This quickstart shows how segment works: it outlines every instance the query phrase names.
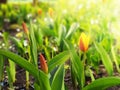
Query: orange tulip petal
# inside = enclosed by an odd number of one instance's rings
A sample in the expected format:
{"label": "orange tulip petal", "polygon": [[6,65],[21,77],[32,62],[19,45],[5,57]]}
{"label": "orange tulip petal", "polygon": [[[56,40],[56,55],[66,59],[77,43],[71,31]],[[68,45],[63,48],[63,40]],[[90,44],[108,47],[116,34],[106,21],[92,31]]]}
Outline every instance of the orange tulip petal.
{"label": "orange tulip petal", "polygon": [[80,40],[80,48],[83,52],[85,50],[85,46],[83,41],[81,37]]}

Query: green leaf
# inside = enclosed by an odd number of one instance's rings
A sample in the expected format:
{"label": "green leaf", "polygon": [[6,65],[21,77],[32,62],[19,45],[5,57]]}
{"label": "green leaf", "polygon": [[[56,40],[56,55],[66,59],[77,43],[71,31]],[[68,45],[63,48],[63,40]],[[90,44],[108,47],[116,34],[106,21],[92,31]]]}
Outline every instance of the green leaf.
{"label": "green leaf", "polygon": [[30,48],[31,60],[32,60],[34,65],[37,67],[38,67],[37,62],[37,56],[38,58],[37,53],[37,46],[34,32],[34,27],[31,22],[30,29],[30,35],[29,33],[30,41]]}
{"label": "green leaf", "polygon": [[[0,55],[0,81],[2,81],[4,72],[4,62],[3,57],[4,56]],[[0,90],[1,90],[1,86],[0,85]]]}
{"label": "green leaf", "polygon": [[89,66],[88,68],[91,79],[91,81],[94,81],[95,79],[93,73],[93,72],[90,68]]}
{"label": "green leaf", "polygon": [[8,77],[8,82],[10,86],[10,88],[13,88],[13,82],[11,73],[9,67],[7,65],[6,69]]}
{"label": "green leaf", "polygon": [[63,42],[64,43],[63,40],[64,38],[65,40],[66,31],[66,27],[64,25],[60,25],[58,35],[58,45],[59,45],[62,50],[63,48],[63,44],[64,46]]}
{"label": "green leaf", "polygon": [[56,66],[63,64],[67,59],[68,61],[69,56],[69,52],[68,51],[64,51],[54,57],[48,62],[48,67],[50,73]]}
{"label": "green leaf", "polygon": [[48,74],[43,73],[45,72],[39,71],[39,78],[40,90],[51,90],[50,81],[49,83],[49,78]]}
{"label": "green leaf", "polygon": [[0,82],[3,78],[4,68],[4,62],[3,57],[4,56],[0,55]]}
{"label": "green leaf", "polygon": [[68,31],[68,32],[65,38],[67,39],[71,37],[74,32],[78,29],[79,25],[78,23],[73,23]]}
{"label": "green leaf", "polygon": [[62,38],[64,38],[66,34],[66,27],[65,26],[61,24],[59,28],[58,36],[59,34],[58,39],[59,44],[62,40]]}
{"label": "green leaf", "polygon": [[40,28],[37,28],[37,30],[35,30],[35,37],[36,41],[39,46],[43,44],[43,36]]}
{"label": "green leaf", "polygon": [[16,72],[15,67],[16,69],[15,64],[13,61],[9,60],[9,70],[11,75],[12,81],[13,82],[15,82],[15,78]]}
{"label": "green leaf", "polygon": [[26,70],[36,78],[38,78],[38,70],[37,67],[36,69],[34,65],[30,63],[25,59],[21,57],[18,55],[6,50],[1,50],[0,48],[0,55],[3,55],[11,60]]}
{"label": "green leaf", "polygon": [[114,48],[115,49],[112,45],[111,50],[112,56],[116,66],[117,71],[120,72],[119,64],[117,59],[116,56]]}
{"label": "green leaf", "polygon": [[34,90],[41,90],[39,85],[36,83],[34,83]]}
{"label": "green leaf", "polygon": [[18,39],[14,37],[10,37],[10,38],[16,46],[18,49],[20,53],[21,50],[22,54],[24,52],[24,48],[21,42],[20,43],[20,39],[19,41]]}
{"label": "green leaf", "polygon": [[52,90],[64,90],[64,65],[61,65],[56,72],[53,79],[51,87]]}
{"label": "green leaf", "polygon": [[51,30],[47,27],[43,27],[42,30],[43,35],[46,36],[56,36],[55,32],[53,31],[55,30]]}
{"label": "green leaf", "polygon": [[76,52],[72,44],[68,41],[64,41],[70,53],[71,60],[73,68],[74,71],[79,84],[80,84],[81,89],[84,85],[85,80],[84,73],[84,67],[82,62]]}
{"label": "green leaf", "polygon": [[109,87],[116,86],[114,85],[119,85],[120,83],[120,78],[118,77],[103,77],[105,78],[101,78],[94,81],[90,84],[83,88],[82,90],[104,90]]}
{"label": "green leaf", "polygon": [[77,89],[77,79],[75,73],[75,71],[72,64],[71,65],[70,69],[71,67],[71,79],[73,87],[75,90]]}
{"label": "green leaf", "polygon": [[3,35],[3,39],[6,46],[7,49],[9,46],[8,39],[9,41],[9,34],[6,32],[4,32]]}
{"label": "green leaf", "polygon": [[107,71],[109,75],[112,75],[113,73],[113,66],[112,61],[111,61],[109,56],[105,50],[100,44],[96,43],[94,43],[95,46],[100,55],[102,59],[103,64],[104,64]]}

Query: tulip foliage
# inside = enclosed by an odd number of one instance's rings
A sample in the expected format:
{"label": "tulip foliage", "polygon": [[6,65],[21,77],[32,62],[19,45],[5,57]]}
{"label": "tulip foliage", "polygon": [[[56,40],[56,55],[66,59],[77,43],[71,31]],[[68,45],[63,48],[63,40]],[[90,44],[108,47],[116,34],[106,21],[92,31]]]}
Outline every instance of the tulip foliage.
{"label": "tulip foliage", "polygon": [[[14,86],[16,79],[17,71],[16,67],[19,66],[25,70],[25,86],[26,90],[30,90],[30,85],[35,90],[68,90],[71,88],[74,90],[105,90],[113,86],[120,85],[120,77],[115,75],[120,73],[120,67],[119,45],[117,41],[112,32],[112,20],[116,17],[110,17],[113,19],[108,19],[106,15],[112,13],[107,10],[107,14],[103,9],[106,9],[107,0],[101,0],[103,1],[98,0],[99,4],[96,0],[87,2],[80,0],[75,0],[81,4],[79,6],[77,2],[72,3],[68,3],[67,0],[63,1],[59,0],[57,4],[48,6],[44,9],[42,9],[46,6],[36,7],[27,10],[28,6],[21,7],[16,13],[9,14],[4,17],[12,16],[19,15],[20,23],[19,21],[21,31],[14,37],[5,32],[1,36],[6,47],[1,49],[0,50],[0,90],[4,88],[1,83],[4,79],[5,75],[4,74],[4,70],[6,70],[8,78],[8,88],[12,90],[16,89],[16,86]],[[0,9],[7,10],[2,4]],[[5,64],[5,60],[9,60],[8,65]],[[31,76],[34,78],[31,85]],[[57,7],[62,3],[62,8]],[[13,46],[14,48],[13,50],[8,46]],[[25,17],[21,14],[24,11]],[[99,6],[102,2],[103,6]],[[51,6],[57,6],[55,8]],[[20,17],[24,17],[22,20]],[[13,7],[9,7],[9,9]],[[97,15],[100,13],[101,15]],[[29,13],[32,12],[33,14]],[[94,15],[95,16],[89,16]]]}
{"label": "tulip foliage", "polygon": [[[111,86],[120,84],[120,78],[111,76],[112,74],[113,76],[113,64],[107,52],[100,43],[97,42],[91,43],[89,35],[84,32],[81,32],[79,35],[78,46],[78,50],[74,47],[72,43],[69,39],[71,39],[75,32],[74,33],[67,32],[63,34],[65,34],[63,37],[59,37],[58,35],[59,41],[60,39],[58,46],[62,44],[64,45],[61,47],[59,47],[61,52],[60,52],[53,57],[52,56],[51,60],[46,60],[46,58],[42,53],[42,51],[38,56],[39,49],[37,45],[37,40],[35,35],[36,31],[34,31],[35,27],[32,27],[28,29],[25,23],[23,23],[23,28],[28,36],[27,37],[30,44],[31,45],[27,48],[31,51],[28,52],[30,56],[29,57],[27,61],[25,58],[18,55],[14,53],[7,50],[0,50],[1,60],[2,65],[3,63],[3,57],[7,57],[8,58],[23,68],[27,71],[26,75],[28,75],[28,73],[34,77],[35,78],[34,87],[35,90],[40,90],[38,89],[45,90],[57,90],[55,89],[62,90],[66,90],[65,82],[64,81],[65,74],[66,68],[65,70],[66,62],[70,60],[70,64],[68,64],[71,71],[71,75],[73,86],[76,90],[78,88],[82,90],[90,90],[102,88],[105,89]],[[95,79],[93,72],[90,66],[90,63],[95,63],[93,62],[88,61],[88,60],[93,58],[88,58],[92,55],[90,54],[92,49],[96,50],[94,52],[98,53],[98,56],[100,56],[104,66],[107,71],[109,76],[105,78],[101,78],[96,80]],[[86,76],[88,76],[90,77],[92,81],[91,84],[90,84],[86,86]],[[71,32],[75,29],[77,30],[78,29],[72,26]],[[46,34],[40,31],[43,37]],[[68,33],[70,37],[69,38],[65,36],[66,35],[68,35]],[[47,41],[45,42],[47,46],[49,42]],[[36,63],[40,62],[40,69],[38,64]],[[0,77],[2,77],[2,73],[1,71]],[[27,78],[26,80],[29,80],[29,75]],[[29,24],[33,26],[35,24]],[[93,46],[89,45],[93,43]],[[0,67],[1,69],[2,71],[2,67]],[[63,29],[64,31],[64,28],[60,28]],[[89,73],[89,75],[86,74]],[[113,81],[116,80],[116,82]],[[46,47],[45,50],[47,49]],[[94,61],[94,56],[93,59]],[[36,59],[38,58],[39,60]]]}

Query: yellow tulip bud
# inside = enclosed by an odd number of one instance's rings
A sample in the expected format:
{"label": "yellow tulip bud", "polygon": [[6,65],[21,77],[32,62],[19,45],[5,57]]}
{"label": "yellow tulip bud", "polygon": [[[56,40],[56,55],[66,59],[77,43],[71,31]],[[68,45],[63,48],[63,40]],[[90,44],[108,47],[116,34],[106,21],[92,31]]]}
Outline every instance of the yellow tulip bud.
{"label": "yellow tulip bud", "polygon": [[53,16],[53,14],[54,10],[51,8],[49,8],[48,12],[51,17]]}
{"label": "yellow tulip bud", "polygon": [[81,51],[86,52],[88,49],[89,43],[89,39],[91,39],[87,36],[86,35],[86,34],[82,32],[80,38],[79,43],[79,47]]}

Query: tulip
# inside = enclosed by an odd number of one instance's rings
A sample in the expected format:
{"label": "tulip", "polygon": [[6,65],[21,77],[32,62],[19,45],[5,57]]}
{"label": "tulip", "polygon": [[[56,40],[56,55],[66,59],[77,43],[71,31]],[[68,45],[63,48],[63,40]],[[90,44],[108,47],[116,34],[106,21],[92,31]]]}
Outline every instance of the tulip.
{"label": "tulip", "polygon": [[41,70],[45,73],[47,74],[48,72],[48,67],[45,59],[43,55],[41,53],[40,55],[40,62]]}
{"label": "tulip", "polygon": [[54,12],[52,8],[49,8],[48,12],[51,17],[53,16],[53,12]]}
{"label": "tulip", "polygon": [[79,47],[81,51],[86,52],[88,49],[89,43],[89,39],[91,39],[87,36],[86,35],[86,34],[82,32],[80,38],[79,43]]}
{"label": "tulip", "polygon": [[40,7],[38,10],[38,15],[41,15],[42,13],[42,9]]}
{"label": "tulip", "polygon": [[23,22],[22,25],[24,31],[28,36],[29,32],[27,26],[25,22]]}

